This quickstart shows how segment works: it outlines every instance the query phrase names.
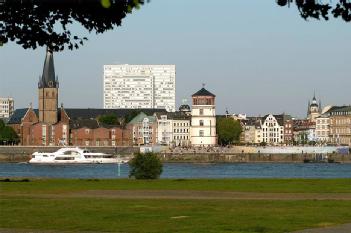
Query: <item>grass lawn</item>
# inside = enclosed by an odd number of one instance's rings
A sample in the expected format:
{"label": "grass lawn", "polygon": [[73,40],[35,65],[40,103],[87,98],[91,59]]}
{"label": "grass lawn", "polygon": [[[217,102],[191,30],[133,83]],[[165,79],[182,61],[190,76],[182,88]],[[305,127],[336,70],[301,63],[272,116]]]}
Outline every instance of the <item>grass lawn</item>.
{"label": "grass lawn", "polygon": [[[253,200],[175,199],[156,199],[108,198],[100,196],[92,197],[75,197],[69,195],[76,192],[80,193],[91,190],[180,190],[237,192],[296,193],[351,193],[351,181],[347,179],[327,179],[323,180],[301,179],[247,179],[193,180],[167,180],[147,181],[125,180],[32,180],[28,182],[0,182],[0,229],[31,229],[50,230],[80,232],[92,231],[97,232],[129,232],[133,233],[144,232],[286,232],[308,228],[328,226],[343,223],[351,222],[351,200]],[[60,197],[44,196],[57,193]]]}
{"label": "grass lawn", "polygon": [[258,192],[279,193],[351,193],[351,179],[164,179],[144,181],[129,179],[41,179],[31,179],[30,182],[0,182],[0,187],[3,193],[30,193],[34,194],[43,193],[62,193],[74,191],[95,190],[197,190],[202,191],[206,190],[219,191]]}

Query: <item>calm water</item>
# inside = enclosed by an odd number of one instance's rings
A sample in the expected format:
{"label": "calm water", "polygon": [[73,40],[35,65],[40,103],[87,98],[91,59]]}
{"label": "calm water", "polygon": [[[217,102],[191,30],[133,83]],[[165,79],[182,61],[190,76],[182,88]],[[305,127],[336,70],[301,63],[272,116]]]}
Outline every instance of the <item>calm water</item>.
{"label": "calm water", "polygon": [[[164,170],[162,178],[251,178],[351,178],[351,164],[293,164],[265,163],[251,163],[229,164],[193,164],[189,163],[179,164],[173,164],[169,163],[164,165]],[[70,165],[37,165],[18,163],[0,163],[0,177],[40,177],[63,178],[123,178],[128,177],[129,169],[127,163],[120,166],[120,176],[118,176],[118,165],[114,164]]]}

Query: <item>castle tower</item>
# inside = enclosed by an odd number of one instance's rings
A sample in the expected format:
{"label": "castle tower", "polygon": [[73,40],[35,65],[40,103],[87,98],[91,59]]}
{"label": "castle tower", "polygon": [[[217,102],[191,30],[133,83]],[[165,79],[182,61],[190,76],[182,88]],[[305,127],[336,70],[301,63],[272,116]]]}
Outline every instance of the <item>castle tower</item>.
{"label": "castle tower", "polygon": [[38,86],[39,96],[39,103],[38,101],[39,109],[39,121],[44,123],[53,124],[57,123],[58,119],[58,115],[57,111],[58,105],[58,91],[59,85],[57,77],[55,78],[53,54],[51,50],[47,48],[42,77],[39,78]]}
{"label": "castle tower", "polygon": [[217,144],[216,127],[215,99],[215,95],[208,91],[204,87],[200,90],[192,95],[192,107],[191,130],[191,142],[192,146],[214,146]]}

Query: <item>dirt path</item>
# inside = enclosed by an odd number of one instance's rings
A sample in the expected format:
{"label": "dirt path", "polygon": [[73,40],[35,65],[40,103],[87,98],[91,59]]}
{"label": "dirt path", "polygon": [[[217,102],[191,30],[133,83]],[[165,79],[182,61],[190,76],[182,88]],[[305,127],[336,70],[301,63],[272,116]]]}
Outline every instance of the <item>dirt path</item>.
{"label": "dirt path", "polygon": [[19,196],[47,198],[105,198],[128,199],[185,199],[208,200],[208,199],[215,200],[351,200],[351,193],[264,193],[242,192],[206,191],[178,190],[88,190],[88,191],[59,194],[11,194],[11,196]]}
{"label": "dirt path", "polygon": [[292,232],[295,233],[350,233],[351,231],[351,223],[348,224],[340,225],[339,226],[323,228],[309,229],[304,230],[300,231]]}

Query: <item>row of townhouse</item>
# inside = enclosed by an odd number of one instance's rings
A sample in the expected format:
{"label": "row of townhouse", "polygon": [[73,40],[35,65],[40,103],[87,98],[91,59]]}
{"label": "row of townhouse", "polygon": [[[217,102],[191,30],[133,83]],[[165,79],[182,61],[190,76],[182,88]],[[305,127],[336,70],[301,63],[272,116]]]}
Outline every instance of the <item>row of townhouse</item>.
{"label": "row of townhouse", "polygon": [[347,145],[351,145],[351,106],[332,106],[323,114],[321,116],[316,118],[316,140],[320,143],[326,143]]}
{"label": "row of townhouse", "polygon": [[313,119],[294,119],[290,116],[285,114],[277,115],[270,114],[263,117],[246,117],[243,119],[238,119],[242,122],[243,130],[242,143],[259,144],[264,143],[272,145],[287,144],[285,145],[314,143],[323,144],[351,145],[351,106],[334,106],[328,108],[321,114]]}
{"label": "row of townhouse", "polygon": [[249,117],[245,119],[241,120],[243,131],[244,137],[242,137],[243,143],[258,144],[264,143],[269,144],[276,145],[281,144],[285,142],[284,125],[287,125],[287,128],[290,128],[289,124],[291,124],[290,120],[292,120],[290,116],[285,114],[277,115],[269,114],[263,117]]}

